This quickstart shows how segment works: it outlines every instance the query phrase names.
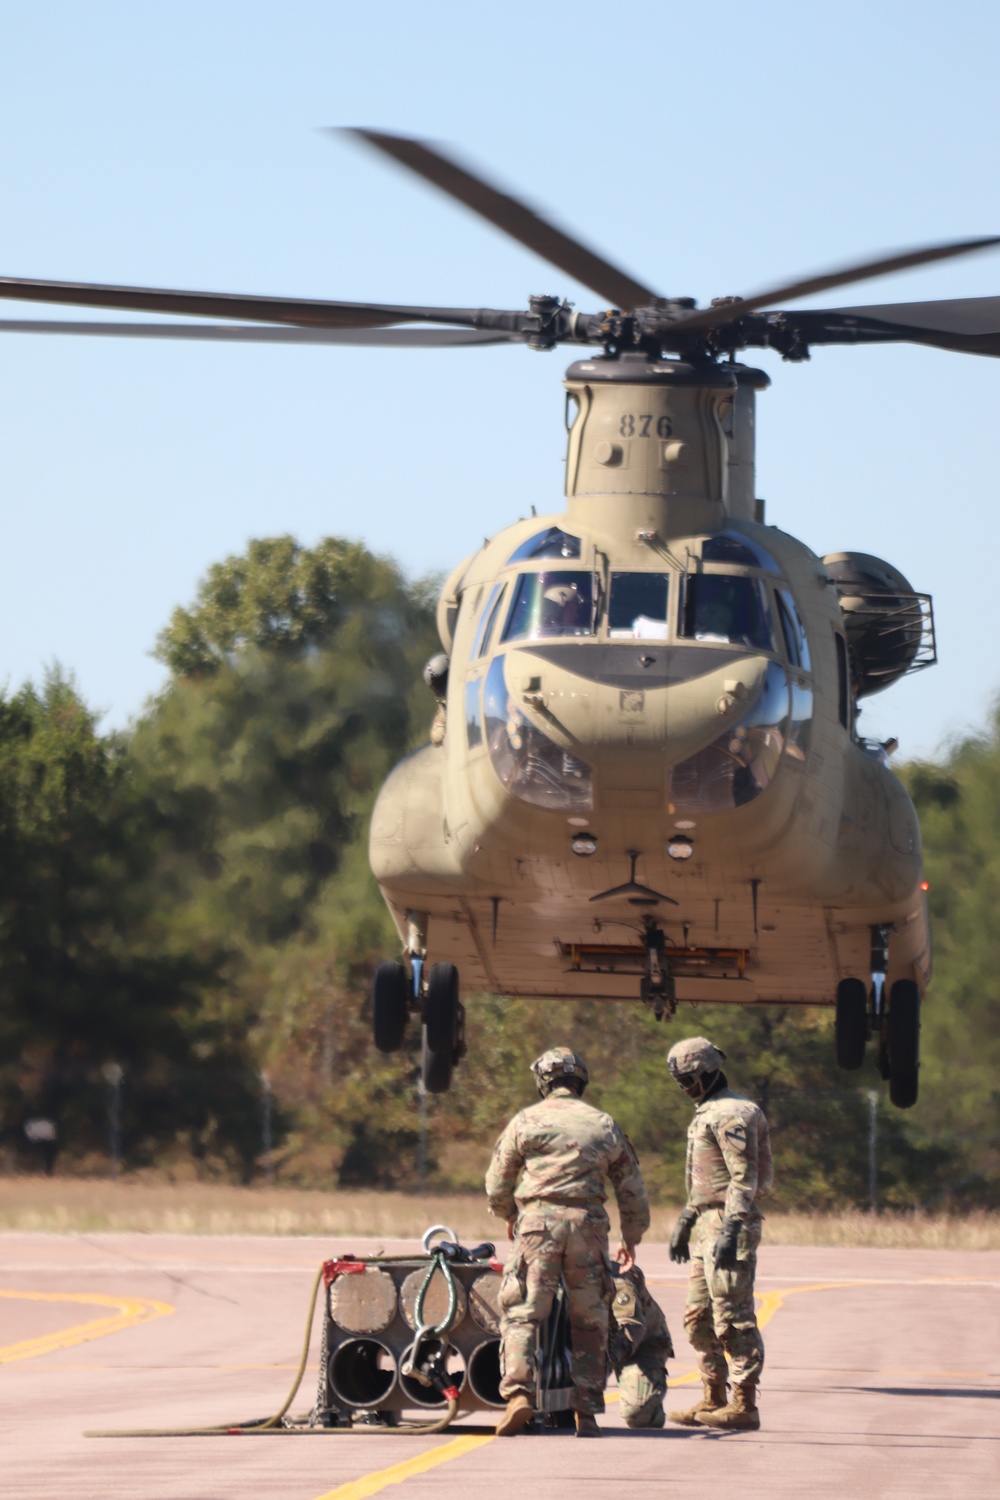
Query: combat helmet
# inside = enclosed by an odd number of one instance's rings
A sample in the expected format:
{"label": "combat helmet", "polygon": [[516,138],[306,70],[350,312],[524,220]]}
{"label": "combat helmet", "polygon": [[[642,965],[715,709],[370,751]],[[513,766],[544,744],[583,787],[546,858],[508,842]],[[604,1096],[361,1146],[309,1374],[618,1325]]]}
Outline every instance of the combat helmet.
{"label": "combat helmet", "polygon": [[567,1047],[560,1046],[547,1050],[531,1064],[531,1071],[534,1075],[539,1092],[543,1097],[562,1082],[571,1079],[577,1079],[584,1088],[589,1081],[589,1071],[583,1058]]}
{"label": "combat helmet", "polygon": [[667,1058],[668,1069],[675,1081],[696,1102],[701,1100],[726,1059],[726,1054],[706,1038],[701,1036],[682,1039],[670,1048]]}

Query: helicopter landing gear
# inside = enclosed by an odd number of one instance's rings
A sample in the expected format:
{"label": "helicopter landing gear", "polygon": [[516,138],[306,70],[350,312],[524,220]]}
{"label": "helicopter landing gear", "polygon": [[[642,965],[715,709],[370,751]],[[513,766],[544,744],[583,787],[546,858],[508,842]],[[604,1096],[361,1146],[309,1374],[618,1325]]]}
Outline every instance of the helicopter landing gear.
{"label": "helicopter landing gear", "polygon": [[644,919],[645,972],[640,984],[640,998],[643,1004],[652,1008],[656,1020],[672,1019],[677,1007],[674,978],[666,952],[666,938],[652,916],[647,915]]}
{"label": "helicopter landing gear", "polygon": [[892,986],[889,999],[887,1037],[890,1100],[897,1108],[909,1108],[917,1101],[918,1093],[920,1011],[920,993],[918,985],[913,980],[897,980]]}
{"label": "helicopter landing gear", "polygon": [[374,1045],[382,1053],[393,1053],[403,1048],[409,1015],[417,1013],[422,1017],[420,1078],[425,1092],[441,1094],[450,1088],[453,1069],[466,1054],[465,1027],[465,1009],[460,1000],[458,971],[453,964],[440,962],[427,966],[426,961],[426,939],[427,917],[424,913],[407,912],[407,963],[392,961],[379,964],[374,977],[372,996]]}
{"label": "helicopter landing gear", "polygon": [[836,1060],[839,1067],[846,1070],[856,1070],[862,1066],[869,1031],[868,1016],[868,996],[864,982],[856,978],[847,978],[838,983],[836,999],[835,1034]]}
{"label": "helicopter landing gear", "polygon": [[422,1038],[421,1075],[424,1087],[429,1093],[444,1093],[450,1088],[452,1069],[466,1053],[465,1034],[465,1010],[459,999],[458,971],[453,964],[435,963],[429,970],[423,998],[424,1025]]}
{"label": "helicopter landing gear", "polygon": [[375,1046],[381,1053],[393,1053],[402,1047],[409,1012],[410,990],[410,979],[404,964],[397,962],[385,962],[377,967],[373,983],[373,1025]]}

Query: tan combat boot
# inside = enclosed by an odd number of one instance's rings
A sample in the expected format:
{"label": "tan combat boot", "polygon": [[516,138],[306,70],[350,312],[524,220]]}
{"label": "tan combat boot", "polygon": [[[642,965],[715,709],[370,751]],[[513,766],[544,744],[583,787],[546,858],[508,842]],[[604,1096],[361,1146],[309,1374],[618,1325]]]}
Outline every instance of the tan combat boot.
{"label": "tan combat boot", "polygon": [[575,1436],[581,1438],[602,1437],[602,1432],[593,1414],[575,1411]]}
{"label": "tan combat boot", "polygon": [[756,1402],[757,1385],[755,1381],[749,1381],[741,1385],[734,1385],[730,1403],[720,1409],[702,1412],[696,1419],[697,1425],[725,1430],[754,1431],[760,1429],[760,1417]]}
{"label": "tan combat boot", "polygon": [[699,1425],[701,1416],[726,1408],[727,1386],[725,1381],[711,1381],[703,1379],[703,1398],[690,1409],[669,1411],[667,1415],[670,1421],[681,1425],[690,1426]]}
{"label": "tan combat boot", "polygon": [[504,1414],[500,1418],[495,1429],[497,1437],[512,1436],[520,1433],[531,1420],[534,1413],[532,1402],[526,1394],[521,1393],[509,1398]]}

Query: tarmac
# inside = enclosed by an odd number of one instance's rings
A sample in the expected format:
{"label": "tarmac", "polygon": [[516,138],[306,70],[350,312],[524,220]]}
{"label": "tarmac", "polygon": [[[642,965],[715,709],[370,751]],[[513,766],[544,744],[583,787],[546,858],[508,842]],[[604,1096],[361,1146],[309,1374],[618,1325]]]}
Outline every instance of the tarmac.
{"label": "tarmac", "polygon": [[[759,1433],[721,1434],[669,1426],[660,1432],[630,1432],[621,1422],[611,1384],[602,1441],[584,1443],[561,1431],[498,1441],[481,1414],[468,1416],[440,1436],[338,1435],[87,1440],[84,1429],[243,1422],[268,1415],[282,1404],[298,1364],[309,1292],[318,1263],[339,1254],[414,1251],[414,1242],[152,1235],[0,1234],[0,1484],[6,1500],[231,1500],[357,1500],[387,1492],[387,1499],[535,1500],[572,1494],[575,1500],[706,1492],[750,1499],[798,1496],[984,1499],[1000,1496],[1000,1253],[767,1247],[765,1236],[758,1269],[759,1312],[767,1348]],[[662,1245],[642,1246],[640,1260],[678,1346],[667,1407],[691,1401],[697,1378],[682,1326],[685,1277]],[[313,1362],[292,1410],[308,1410],[316,1387]]]}

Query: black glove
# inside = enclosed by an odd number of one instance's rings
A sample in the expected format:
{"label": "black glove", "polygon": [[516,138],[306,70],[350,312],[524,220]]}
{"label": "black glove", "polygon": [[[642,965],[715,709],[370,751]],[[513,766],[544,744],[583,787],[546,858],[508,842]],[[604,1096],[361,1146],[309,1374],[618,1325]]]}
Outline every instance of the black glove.
{"label": "black glove", "polygon": [[713,1247],[713,1259],[716,1269],[736,1270],[738,1263],[737,1254],[740,1225],[738,1221],[724,1217]]}
{"label": "black glove", "polygon": [[692,1229],[698,1217],[698,1210],[688,1207],[681,1212],[675,1224],[669,1247],[670,1260],[676,1263],[687,1263],[690,1258],[688,1245]]}

